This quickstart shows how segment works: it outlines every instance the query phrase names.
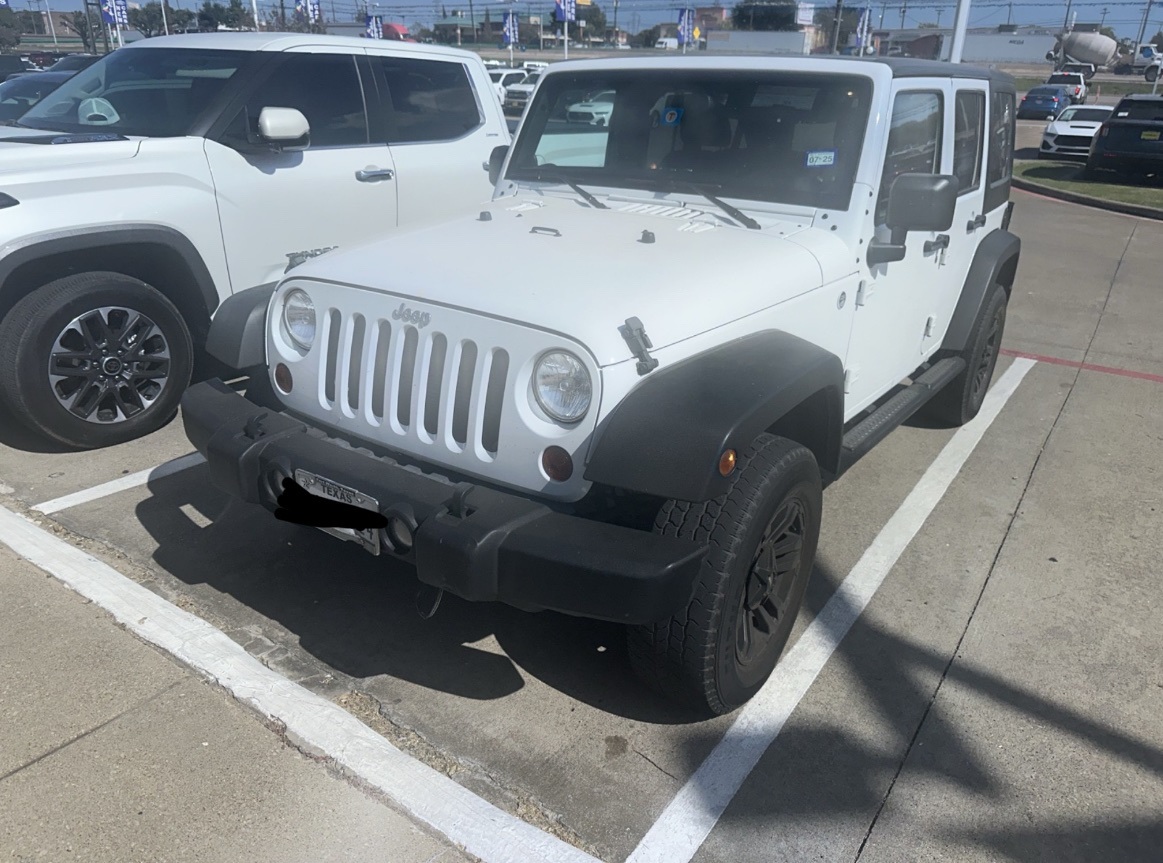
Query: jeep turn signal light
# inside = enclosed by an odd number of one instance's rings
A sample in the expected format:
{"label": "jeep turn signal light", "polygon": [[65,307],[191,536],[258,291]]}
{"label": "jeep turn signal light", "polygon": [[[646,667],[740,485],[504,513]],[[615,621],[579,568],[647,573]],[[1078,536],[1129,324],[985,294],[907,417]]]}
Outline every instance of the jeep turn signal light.
{"label": "jeep turn signal light", "polygon": [[274,376],[276,384],[281,391],[288,394],[293,390],[293,381],[291,373],[288,367],[282,363],[278,363],[275,368]]}
{"label": "jeep turn signal light", "polygon": [[733,449],[727,449],[721,455],[718,466],[718,470],[723,477],[729,476],[735,469],[737,462],[737,452]]}
{"label": "jeep turn signal light", "polygon": [[549,446],[542,453],[542,466],[547,476],[553,481],[562,482],[568,481],[572,475],[573,469],[573,463],[570,454],[562,448],[557,446]]}

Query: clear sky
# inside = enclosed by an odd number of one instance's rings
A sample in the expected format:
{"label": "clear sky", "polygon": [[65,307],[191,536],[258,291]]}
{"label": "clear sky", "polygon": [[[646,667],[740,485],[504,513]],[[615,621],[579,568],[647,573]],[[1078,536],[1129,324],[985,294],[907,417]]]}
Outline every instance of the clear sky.
{"label": "clear sky", "polygon": [[[321,0],[325,14],[343,20],[351,20],[367,7],[387,20],[406,24],[427,23],[440,16],[442,10],[460,9],[469,14],[469,0],[446,0],[435,2],[420,0],[380,0],[366,3],[362,0]],[[975,0],[971,3],[970,27],[986,27],[1009,22],[1022,25],[1061,26],[1065,21],[1067,2],[1061,0]],[[900,27],[903,6],[905,25],[911,28],[923,23],[938,23],[947,27],[953,22],[956,0],[898,0],[889,3],[867,2],[873,10],[873,21],[879,26],[882,9],[884,27]],[[1122,36],[1137,37],[1146,6],[1146,0],[1111,0],[1105,3],[1071,3],[1078,22],[1104,22]],[[618,0],[618,26],[635,32],[661,22],[676,20],[682,0]],[[518,0],[514,3],[497,0],[472,0],[473,15],[483,21],[486,9],[493,18],[512,5],[523,14],[545,12],[552,8],[548,0]],[[81,9],[81,0],[9,0],[14,9],[33,8],[46,2],[56,11]],[[1148,37],[1163,27],[1163,1],[1153,7],[1146,33]],[[201,0],[170,0],[170,6],[195,9],[201,6]],[[612,25],[614,14],[614,0],[597,0]],[[259,0],[260,14],[279,5],[278,0]],[[817,8],[833,8],[834,3],[816,3]],[[293,8],[295,0],[285,0],[288,11]],[[859,2],[846,2],[846,6],[864,6]]]}

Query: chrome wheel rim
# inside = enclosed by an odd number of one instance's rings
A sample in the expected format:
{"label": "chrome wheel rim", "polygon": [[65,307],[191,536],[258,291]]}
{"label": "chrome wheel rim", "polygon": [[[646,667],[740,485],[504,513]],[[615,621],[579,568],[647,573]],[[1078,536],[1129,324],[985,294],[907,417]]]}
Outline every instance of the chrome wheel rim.
{"label": "chrome wheel rim", "polygon": [[742,668],[752,665],[763,656],[769,644],[782,637],[782,631],[791,625],[790,599],[801,564],[803,544],[807,520],[806,510],[799,498],[790,498],[781,505],[765,529],[748,572],[741,599],[736,641],[736,660]]}
{"label": "chrome wheel rim", "polygon": [[163,332],[149,317],[133,309],[121,306],[107,306],[85,312],[68,323],[53,342],[48,365],[50,389],[60,405],[73,416],[87,422],[108,425],[127,421],[147,411],[160,397],[169,379],[171,364],[170,346]]}

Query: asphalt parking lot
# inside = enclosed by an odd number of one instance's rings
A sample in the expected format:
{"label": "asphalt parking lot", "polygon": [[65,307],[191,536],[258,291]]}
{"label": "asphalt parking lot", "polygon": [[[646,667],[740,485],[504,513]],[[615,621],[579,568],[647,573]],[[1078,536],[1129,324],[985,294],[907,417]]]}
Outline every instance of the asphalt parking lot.
{"label": "asphalt parking lot", "polygon": [[936,860],[1158,860],[1163,841],[1163,593],[1162,589],[1163,293],[1159,289],[1163,224],[1078,207],[1017,192],[1012,228],[1024,241],[991,415],[970,435],[911,424],[898,430],[825,493],[824,530],[797,642],[757,707],[712,721],[697,721],[642,691],[628,669],[621,631],[614,625],[446,599],[430,621],[414,611],[415,581],[407,570],[313,531],[288,525],[216,492],[194,459],[148,478],[140,474],[192,452],[178,422],[135,444],[92,453],[53,452],[0,418],[0,505],[28,515],[145,587],[214,626],[270,669],[353,713],[398,747],[495,805],[605,861]]}

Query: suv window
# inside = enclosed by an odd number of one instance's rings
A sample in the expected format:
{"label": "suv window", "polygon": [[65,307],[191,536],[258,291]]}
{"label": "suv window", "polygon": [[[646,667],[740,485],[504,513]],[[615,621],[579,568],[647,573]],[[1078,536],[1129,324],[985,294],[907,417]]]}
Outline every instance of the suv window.
{"label": "suv window", "polygon": [[1072,85],[1076,86],[1084,83],[1084,79],[1081,73],[1057,73],[1050,76],[1047,80],[1047,84],[1053,84]]}
{"label": "suv window", "polygon": [[955,98],[955,121],[953,163],[953,173],[959,178],[959,193],[975,189],[979,186],[984,136],[985,106],[985,92],[971,91],[958,91]]}
{"label": "suv window", "polygon": [[887,210],[889,190],[896,177],[904,173],[939,173],[940,166],[943,119],[943,94],[927,91],[899,92],[895,98],[876,214],[877,224],[883,223]]}
{"label": "suv window", "polygon": [[294,108],[302,112],[310,125],[310,148],[355,146],[368,144],[368,125],[363,93],[354,56],[347,54],[290,54],[249,97],[245,106],[231,123],[224,138],[244,141],[256,134],[259,115],[264,107]]}
{"label": "suv window", "polygon": [[1119,102],[1114,111],[1112,116],[1117,119],[1144,120],[1159,121],[1163,120],[1163,98],[1157,99],[1125,99]]}
{"label": "suv window", "polygon": [[371,60],[383,74],[388,93],[384,101],[387,118],[387,144],[454,140],[479,127],[483,122],[477,100],[465,67],[459,62],[428,60],[373,55]]}
{"label": "suv window", "polygon": [[1008,180],[1011,174],[1014,142],[1013,135],[1014,97],[1012,93],[999,91],[992,94],[992,105],[990,125],[991,133],[988,161],[987,181],[991,187],[1000,182]]}

